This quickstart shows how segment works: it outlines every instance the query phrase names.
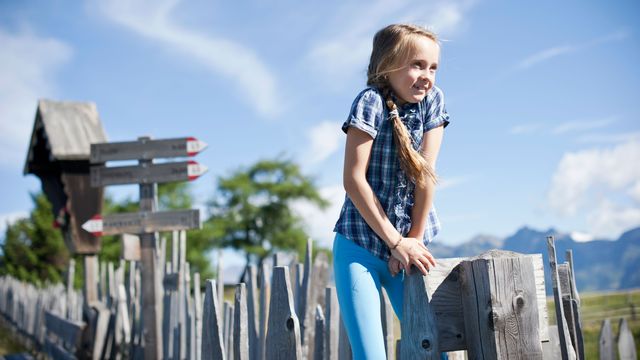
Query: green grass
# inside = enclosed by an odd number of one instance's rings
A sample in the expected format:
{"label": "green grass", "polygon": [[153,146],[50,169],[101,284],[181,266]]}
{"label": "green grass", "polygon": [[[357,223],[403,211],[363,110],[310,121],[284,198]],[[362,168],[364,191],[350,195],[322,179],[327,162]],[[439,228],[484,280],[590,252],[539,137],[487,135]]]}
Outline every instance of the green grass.
{"label": "green grass", "polygon": [[0,321],[0,356],[10,354],[27,352],[27,349],[18,343],[15,339],[9,328],[5,327]]}
{"label": "green grass", "polygon": [[[626,318],[629,327],[633,334],[637,352],[640,353],[640,290],[629,290],[631,291],[603,293],[588,293],[580,294],[580,310],[586,358],[589,359],[598,359],[599,354],[598,349],[600,330],[603,322],[606,318],[610,319],[614,336],[617,337],[619,329],[619,322],[622,317]],[[553,297],[547,299],[547,307],[549,311],[549,321],[551,325],[556,323],[554,302]],[[635,308],[635,318],[631,310]]]}

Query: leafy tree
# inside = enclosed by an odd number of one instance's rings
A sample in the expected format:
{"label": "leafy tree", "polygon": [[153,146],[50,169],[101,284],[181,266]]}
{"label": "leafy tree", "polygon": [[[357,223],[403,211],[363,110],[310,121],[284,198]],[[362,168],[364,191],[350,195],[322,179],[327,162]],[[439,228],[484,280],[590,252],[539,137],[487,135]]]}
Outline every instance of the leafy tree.
{"label": "leafy tree", "polygon": [[0,275],[10,275],[20,280],[43,286],[44,282],[60,282],[63,278],[63,273],[66,269],[69,259],[69,253],[64,243],[61,232],[53,226],[53,217],[51,205],[42,193],[30,194],[34,204],[34,208],[28,218],[20,219],[14,223],[7,226],[0,259]]}
{"label": "leafy tree", "polygon": [[323,209],[329,204],[320,195],[311,179],[302,174],[298,165],[289,160],[261,160],[247,169],[241,169],[228,176],[219,179],[215,196],[211,204],[211,217],[208,221],[216,232],[223,246],[228,246],[245,252],[248,264],[253,259],[260,262],[275,249],[287,249],[296,251],[302,257],[308,236],[304,229],[302,220],[292,212],[290,205],[293,200],[307,200]]}

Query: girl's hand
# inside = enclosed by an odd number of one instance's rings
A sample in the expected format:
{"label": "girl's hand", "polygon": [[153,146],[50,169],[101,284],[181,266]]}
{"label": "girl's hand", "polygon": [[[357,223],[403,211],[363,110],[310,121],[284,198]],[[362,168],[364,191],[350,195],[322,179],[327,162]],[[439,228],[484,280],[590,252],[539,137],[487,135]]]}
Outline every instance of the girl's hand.
{"label": "girl's hand", "polygon": [[436,266],[435,258],[432,255],[421,241],[412,237],[403,238],[395,250],[391,250],[392,256],[399,260],[408,274],[411,274],[411,265],[415,266],[423,275],[427,275],[430,269]]}
{"label": "girl's hand", "polygon": [[388,268],[392,276],[393,277],[394,277],[404,268],[402,264],[399,260],[392,256],[389,260],[388,264]]}

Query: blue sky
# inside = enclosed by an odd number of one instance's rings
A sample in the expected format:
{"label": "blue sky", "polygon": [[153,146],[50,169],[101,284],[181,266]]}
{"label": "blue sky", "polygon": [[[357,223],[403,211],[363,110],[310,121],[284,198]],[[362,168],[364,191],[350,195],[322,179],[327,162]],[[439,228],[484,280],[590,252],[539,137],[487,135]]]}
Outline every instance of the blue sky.
{"label": "blue sky", "polygon": [[[436,82],[444,92],[452,123],[447,129],[437,168],[442,180],[435,197],[443,228],[438,240],[451,244],[463,242],[479,233],[506,237],[521,226],[574,232],[576,239],[615,238],[624,230],[640,225],[640,4],[635,1],[538,1],[533,3],[508,1],[327,1],[308,4],[294,1],[65,1],[0,1],[0,165],[1,189],[0,218],[3,224],[30,211],[29,192],[39,190],[40,182],[33,176],[21,176],[38,98],[95,102],[110,141],[126,141],[145,134],[158,138],[195,136],[209,144],[209,148],[195,159],[209,167],[209,173],[193,183],[193,191],[201,205],[211,197],[216,178],[261,159],[284,155],[301,163],[333,205],[324,213],[300,202],[294,206],[307,220],[312,237],[328,245],[343,196],[341,177],[345,135],[339,130],[355,95],[363,88],[372,35],[381,27],[393,22],[411,22],[432,27],[442,38],[441,64]],[[117,197],[137,194],[135,186],[109,190]]]}

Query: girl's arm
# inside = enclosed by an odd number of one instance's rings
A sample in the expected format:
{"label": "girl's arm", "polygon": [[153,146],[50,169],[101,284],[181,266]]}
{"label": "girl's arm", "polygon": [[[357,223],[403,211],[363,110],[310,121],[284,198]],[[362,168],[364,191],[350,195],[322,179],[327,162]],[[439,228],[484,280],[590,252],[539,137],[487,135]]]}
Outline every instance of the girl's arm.
{"label": "girl's arm", "polygon": [[370,135],[359,129],[352,127],[348,129],[343,174],[343,184],[347,194],[369,226],[373,229],[376,234],[381,237],[389,247],[393,247],[400,238],[400,234],[390,222],[379,200],[373,191],[366,178],[366,174],[373,143],[373,140]]}
{"label": "girl's arm", "polygon": [[[419,239],[421,244],[424,236],[428,214],[433,202],[435,188],[435,184],[431,181],[427,181],[424,186],[416,186],[414,194],[414,204],[411,215],[411,220],[412,226],[407,236]],[[424,133],[422,145],[422,153],[425,157],[430,165],[435,171],[437,158],[439,153],[443,137],[444,130],[444,126],[439,126]]]}
{"label": "girl's arm", "polygon": [[404,238],[391,223],[366,178],[366,173],[373,143],[371,136],[363,131],[352,127],[347,132],[343,178],[344,187],[349,197],[364,219],[377,235],[381,237],[390,248],[394,247],[401,240],[398,246],[392,251],[392,255],[402,262],[408,268],[414,264],[425,276],[431,267],[435,266],[435,260],[422,244],[422,242],[415,239]]}

